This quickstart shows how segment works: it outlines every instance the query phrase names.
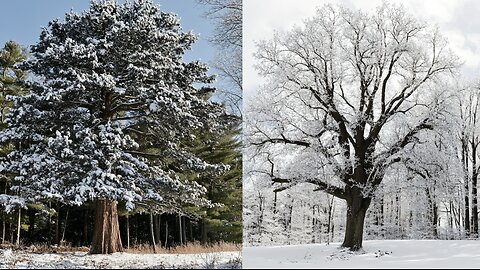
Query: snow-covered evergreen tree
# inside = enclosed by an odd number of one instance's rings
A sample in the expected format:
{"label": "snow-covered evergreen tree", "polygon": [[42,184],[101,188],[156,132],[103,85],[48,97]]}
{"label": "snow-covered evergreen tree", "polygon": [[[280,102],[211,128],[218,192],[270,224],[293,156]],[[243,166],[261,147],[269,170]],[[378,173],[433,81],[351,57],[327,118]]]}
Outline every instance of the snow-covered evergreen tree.
{"label": "snow-covered evergreen tree", "polygon": [[[5,117],[13,104],[7,97],[12,96],[19,96],[26,92],[23,82],[26,78],[27,74],[18,67],[27,57],[27,50],[23,47],[14,41],[7,41],[2,49],[0,49],[0,129],[4,129],[6,125]],[[2,212],[2,235],[1,233],[2,245],[6,240],[6,231],[8,214],[17,208],[20,213],[20,208],[26,208],[26,206],[24,198],[9,193],[9,188],[13,176],[0,174],[0,209]],[[0,156],[5,157],[15,146],[8,144],[0,147]],[[19,242],[20,228],[17,222],[17,243]],[[21,216],[19,213],[18,217],[18,221]]]}
{"label": "snow-covered evergreen tree", "polygon": [[207,74],[207,67],[198,61],[183,63],[182,56],[197,39],[194,34],[182,30],[175,15],[163,12],[150,0],[139,0],[121,4],[108,0],[91,3],[89,10],[80,14],[73,12],[67,13],[64,21],[54,20],[42,31],[39,42],[32,47],[32,58],[24,65],[37,79],[31,83],[32,94],[15,99],[15,105],[8,117],[9,128],[0,133],[1,142],[22,144],[19,149],[11,153],[2,165],[2,172],[17,173],[17,184],[12,188],[33,201],[53,200],[68,204],[80,205],[88,201],[96,201],[96,220],[91,253],[110,253],[122,250],[118,227],[117,201],[124,202],[129,209],[134,208],[136,202],[148,202],[167,207],[188,203],[208,203],[201,197],[205,189],[195,182],[181,181],[176,173],[188,171],[223,170],[226,166],[209,164],[185,149],[184,142],[194,139],[193,132],[204,129],[214,133],[221,132],[229,120],[222,106],[208,101],[206,94],[215,90],[207,85],[198,89],[198,85],[211,83],[215,78]]}

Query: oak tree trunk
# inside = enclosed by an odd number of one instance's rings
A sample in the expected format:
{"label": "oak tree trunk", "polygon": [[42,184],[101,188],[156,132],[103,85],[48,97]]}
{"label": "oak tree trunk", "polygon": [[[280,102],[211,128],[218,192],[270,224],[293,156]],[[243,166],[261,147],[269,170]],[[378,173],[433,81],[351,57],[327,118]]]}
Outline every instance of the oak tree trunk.
{"label": "oak tree trunk", "polygon": [[121,243],[119,224],[118,219],[117,206],[117,202],[112,200],[105,199],[101,200],[97,200],[95,207],[95,221],[92,245],[90,251],[91,254],[108,254],[123,251],[122,242]]}
{"label": "oak tree trunk", "polygon": [[351,195],[346,199],[347,205],[347,217],[345,235],[342,247],[348,248],[352,251],[357,251],[362,249],[363,236],[365,216],[369,206],[370,206],[371,200],[370,198],[363,198],[360,189],[354,186],[351,190]]}

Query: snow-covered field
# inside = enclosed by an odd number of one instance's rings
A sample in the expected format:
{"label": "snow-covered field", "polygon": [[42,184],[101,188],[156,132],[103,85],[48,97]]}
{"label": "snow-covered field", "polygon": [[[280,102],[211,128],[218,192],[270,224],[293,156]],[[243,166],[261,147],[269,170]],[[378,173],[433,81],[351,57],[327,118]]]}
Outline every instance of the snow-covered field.
{"label": "snow-covered field", "polygon": [[293,246],[259,247],[243,247],[243,268],[250,268],[480,268],[480,241],[469,240],[373,240],[363,242],[364,252],[355,253],[339,248],[340,243],[303,245]]}
{"label": "snow-covered field", "polygon": [[38,254],[20,251],[13,251],[9,249],[0,250],[0,269],[13,268],[18,268],[22,269],[29,268],[75,269],[84,268],[128,268],[133,269],[146,268],[153,269],[176,268],[206,268],[210,269],[215,268],[231,269],[236,268],[241,268],[241,252],[224,252],[212,253],[190,254],[145,254],[117,253],[109,255],[88,255],[84,252],[68,253],[56,253]]}

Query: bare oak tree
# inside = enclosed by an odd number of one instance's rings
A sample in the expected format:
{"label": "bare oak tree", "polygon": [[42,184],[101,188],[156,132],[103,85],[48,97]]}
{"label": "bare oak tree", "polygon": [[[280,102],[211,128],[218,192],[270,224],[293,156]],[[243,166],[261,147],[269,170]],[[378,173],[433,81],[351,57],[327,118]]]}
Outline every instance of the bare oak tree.
{"label": "bare oak tree", "polygon": [[[418,140],[418,136],[434,129],[442,109],[437,83],[458,67],[457,58],[447,49],[447,43],[435,28],[430,27],[407,14],[403,7],[383,4],[374,15],[339,7],[327,6],[318,9],[316,15],[286,33],[277,33],[272,40],[259,42],[256,56],[259,60],[257,68],[267,81],[258,98],[250,104],[246,112],[245,136],[249,154],[257,158],[267,151],[272,167],[265,170],[270,174],[276,190],[284,190],[298,183],[312,183],[316,190],[323,191],[344,200],[347,204],[346,227],[343,246],[355,251],[362,248],[364,221],[374,193],[391,165],[402,161]],[[271,157],[276,157],[274,168]]]}

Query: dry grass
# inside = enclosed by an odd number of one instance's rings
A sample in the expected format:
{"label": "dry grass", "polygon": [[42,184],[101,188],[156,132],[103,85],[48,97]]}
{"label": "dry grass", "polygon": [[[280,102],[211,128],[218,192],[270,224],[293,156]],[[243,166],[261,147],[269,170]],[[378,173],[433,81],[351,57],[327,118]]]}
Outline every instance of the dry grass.
{"label": "dry grass", "polygon": [[[170,248],[162,248],[158,246],[155,252],[152,245],[148,244],[142,244],[131,246],[123,251],[128,253],[139,254],[151,254],[156,253],[161,254],[193,254],[204,253],[227,252],[232,252],[241,251],[242,246],[241,244],[222,242],[207,245],[203,245],[198,242],[196,242]],[[7,243],[0,245],[0,249],[5,249],[9,248],[15,250],[21,250],[34,253],[64,253],[87,252],[89,251],[89,247],[84,246],[78,247],[72,246],[72,244],[68,242],[63,242],[59,245],[49,245],[45,243],[35,244],[28,246],[23,245],[17,246],[13,244]]]}
{"label": "dry grass", "polygon": [[22,243],[18,246],[14,244],[8,243],[0,244],[0,249],[5,249],[20,250],[28,252],[37,253],[56,253],[73,252],[71,253],[78,252],[88,252],[90,248],[84,246],[78,247],[72,246],[72,244],[68,242],[63,242],[59,245],[49,245],[46,243],[40,243],[32,244],[27,246]]}
{"label": "dry grass", "polygon": [[90,248],[88,247],[82,246],[78,247],[74,246],[69,242],[61,242],[59,246],[55,245],[51,246],[47,244],[42,244],[32,245],[27,248],[28,251],[35,253],[64,253],[69,252],[73,253],[78,252],[89,252]]}
{"label": "dry grass", "polygon": [[141,253],[146,254],[156,253],[161,254],[192,254],[205,253],[226,252],[230,252],[241,251],[241,244],[223,242],[215,243],[216,244],[203,245],[198,242],[193,243],[189,243],[185,245],[173,247],[174,248],[162,248],[158,246],[156,252],[150,244],[144,244],[132,246],[128,249],[125,250],[125,252],[137,254]]}

